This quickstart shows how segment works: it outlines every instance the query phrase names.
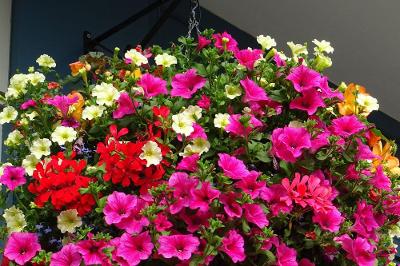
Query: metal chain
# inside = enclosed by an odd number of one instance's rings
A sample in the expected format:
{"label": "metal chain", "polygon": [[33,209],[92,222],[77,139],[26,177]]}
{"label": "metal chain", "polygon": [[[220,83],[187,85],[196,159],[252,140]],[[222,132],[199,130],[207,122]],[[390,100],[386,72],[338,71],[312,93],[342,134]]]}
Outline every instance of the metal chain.
{"label": "metal chain", "polygon": [[198,35],[200,34],[199,26],[201,18],[201,12],[199,2],[199,0],[191,0],[191,12],[188,23],[188,32],[187,37],[191,37],[192,32],[195,27]]}

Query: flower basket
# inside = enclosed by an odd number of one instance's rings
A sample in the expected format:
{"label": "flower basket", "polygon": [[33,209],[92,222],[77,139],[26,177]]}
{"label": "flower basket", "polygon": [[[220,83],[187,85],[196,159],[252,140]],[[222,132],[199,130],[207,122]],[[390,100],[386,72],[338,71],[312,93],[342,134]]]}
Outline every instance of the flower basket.
{"label": "flower basket", "polygon": [[[329,54],[334,51],[329,42],[313,40],[313,52],[304,45],[288,43],[292,53],[290,57],[276,49],[275,39],[262,35],[257,38],[260,48],[240,49],[232,35],[205,30],[198,38],[183,37],[166,49],[156,46],[144,49],[138,47],[122,53],[117,47],[113,56],[108,57],[100,53],[89,53],[70,65],[72,74],[63,78],[55,72],[56,63],[49,55],[41,55],[37,61],[39,67],[30,67],[27,73],[17,73],[10,79],[10,86],[4,97],[6,105],[0,115],[0,123],[12,123],[13,130],[6,139],[8,159],[1,168],[0,182],[4,185],[0,201],[5,222],[0,234],[5,241],[4,264],[65,265],[213,265],[388,265],[394,257],[395,249],[392,238],[399,230],[400,205],[398,192],[399,160],[393,156],[396,146],[365,118],[378,107],[377,101],[360,85],[343,83],[337,88],[331,88],[323,71],[332,64]],[[12,205],[5,199],[14,198]]]}

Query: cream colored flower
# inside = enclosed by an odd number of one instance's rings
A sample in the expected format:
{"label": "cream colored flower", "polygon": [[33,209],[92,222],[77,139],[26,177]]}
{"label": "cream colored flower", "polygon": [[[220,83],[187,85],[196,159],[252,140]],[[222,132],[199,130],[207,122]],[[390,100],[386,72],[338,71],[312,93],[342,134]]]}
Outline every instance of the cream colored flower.
{"label": "cream colored flower", "polygon": [[292,42],[287,42],[287,44],[291,50],[294,58],[297,58],[297,56],[302,54],[307,55],[308,53],[307,47],[304,45],[299,44],[295,44]]}
{"label": "cream colored flower", "polygon": [[37,72],[33,72],[35,73],[28,74],[28,77],[31,84],[35,86],[45,81],[45,76],[41,73]]}
{"label": "cream colored flower", "polygon": [[325,52],[329,54],[329,53],[333,53],[334,49],[331,45],[330,42],[324,40],[320,41],[319,41],[315,39],[312,42],[317,46],[313,48],[316,53],[323,53]]}
{"label": "cream colored flower", "polygon": [[63,211],[58,215],[57,220],[57,226],[59,230],[63,233],[67,232],[72,233],[76,232],[76,228],[81,226],[82,222],[81,217],[78,216],[78,213],[76,209],[68,209],[70,210]]}
{"label": "cream colored flower", "polygon": [[51,135],[52,141],[58,143],[59,145],[63,145],[68,142],[71,142],[75,140],[77,136],[77,133],[73,128],[69,127],[62,126],[58,126]]}
{"label": "cream colored flower", "polygon": [[276,46],[276,44],[275,39],[274,39],[269,36],[260,35],[258,36],[257,37],[257,42],[261,45],[262,49],[267,50],[271,49],[271,48]]}
{"label": "cream colored flower", "polygon": [[192,151],[199,154],[200,155],[204,153],[209,151],[210,145],[209,141],[203,138],[196,138],[192,140]]}
{"label": "cream colored flower", "polygon": [[140,154],[139,158],[143,160],[146,160],[146,166],[148,167],[151,165],[157,165],[161,162],[162,158],[162,154],[161,149],[156,142],[152,141],[148,141],[144,146],[143,144],[142,151],[144,151]]}
{"label": "cream colored flower", "polygon": [[45,138],[41,138],[43,139],[38,139],[34,140],[30,149],[31,154],[35,156],[37,159],[41,159],[43,157],[41,156],[46,156],[50,155],[50,148],[52,144],[52,143],[49,139]]}
{"label": "cream colored flower", "polygon": [[3,216],[6,222],[8,233],[17,232],[21,232],[27,225],[25,218],[25,216],[22,211],[14,206],[11,207],[5,210]]}
{"label": "cream colored flower", "polygon": [[224,129],[228,124],[229,126],[229,121],[230,115],[226,113],[219,113],[215,115],[214,122],[214,126],[217,128],[219,128]]}
{"label": "cream colored flower", "polygon": [[11,132],[10,132],[7,138],[4,142],[5,145],[8,146],[12,146],[20,144],[20,143],[23,138],[23,136],[19,130],[15,130]]}
{"label": "cream colored flower", "polygon": [[377,99],[367,94],[359,93],[357,96],[356,100],[357,104],[361,107],[362,111],[363,111],[362,114],[367,115],[373,111],[377,110],[379,109],[379,105]]}
{"label": "cream colored flower", "polygon": [[242,93],[242,91],[240,87],[235,85],[230,84],[226,84],[228,85],[225,85],[225,93],[228,99],[233,99],[241,95]]}
{"label": "cream colored flower", "polygon": [[93,90],[92,92],[92,96],[97,98],[96,99],[96,104],[101,105],[112,106],[114,103],[119,97],[120,93],[112,84],[108,84],[108,83],[103,82],[99,85],[96,85]]}
{"label": "cream colored flower", "polygon": [[26,116],[30,121],[34,120],[34,118],[38,116],[38,113],[35,111],[33,111],[29,113],[25,113],[24,116]]}
{"label": "cream colored flower", "polygon": [[8,106],[4,108],[2,112],[0,112],[0,124],[3,124],[8,123],[16,119],[18,115],[18,111],[13,107],[12,106]]}
{"label": "cream colored flower", "polygon": [[125,54],[125,58],[131,60],[131,64],[133,64],[137,66],[141,66],[143,64],[147,64],[148,62],[147,58],[135,49],[129,49]]}
{"label": "cream colored flower", "polygon": [[54,59],[48,55],[46,54],[44,54],[40,56],[36,61],[37,62],[39,66],[50,68],[54,68],[56,67],[56,63]]}
{"label": "cream colored flower", "polygon": [[19,73],[21,74],[16,74],[11,77],[10,82],[8,94],[10,94],[10,96],[18,97],[21,93],[22,94],[26,93],[26,87],[29,81],[29,79],[28,75]]}
{"label": "cream colored flower", "polygon": [[93,120],[93,119],[101,117],[104,111],[105,111],[105,107],[100,105],[91,105],[93,106],[88,106],[83,110],[82,114],[82,118],[86,120]]}
{"label": "cream colored flower", "polygon": [[31,176],[33,175],[33,171],[34,172],[39,161],[37,157],[35,155],[31,154],[27,156],[23,159],[22,163],[22,167],[24,167],[27,174]]}
{"label": "cream colored flower", "polygon": [[189,136],[194,130],[193,125],[193,121],[188,118],[188,116],[183,113],[178,113],[180,114],[173,115],[172,118],[173,123],[172,124],[172,128],[176,133],[186,135],[184,136]]}
{"label": "cream colored flower", "polygon": [[177,58],[174,56],[170,55],[166,53],[162,53],[164,54],[160,54],[155,57],[155,61],[157,65],[160,65],[167,68],[167,67],[171,67],[169,66],[177,64]]}
{"label": "cream colored flower", "polygon": [[187,118],[193,122],[194,122],[202,117],[202,110],[199,106],[195,105],[196,106],[190,105],[181,113],[186,116],[187,116]]}

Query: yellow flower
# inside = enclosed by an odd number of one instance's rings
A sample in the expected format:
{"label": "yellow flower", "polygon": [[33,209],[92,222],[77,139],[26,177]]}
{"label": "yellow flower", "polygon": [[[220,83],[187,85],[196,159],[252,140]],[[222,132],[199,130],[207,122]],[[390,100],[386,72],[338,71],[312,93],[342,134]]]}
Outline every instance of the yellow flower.
{"label": "yellow flower", "polygon": [[187,116],[187,118],[193,122],[194,122],[202,117],[202,109],[198,106],[189,105],[182,113],[183,115]]}
{"label": "yellow flower", "polygon": [[241,95],[242,92],[240,87],[231,84],[227,84],[226,86],[225,84],[225,93],[228,99],[233,99]]}
{"label": "yellow flower", "polygon": [[170,55],[166,53],[162,53],[164,54],[160,54],[155,57],[155,61],[157,65],[160,65],[166,68],[171,66],[177,64],[177,58],[174,56]]}
{"label": "yellow flower", "polygon": [[33,72],[35,73],[28,74],[28,77],[31,84],[35,86],[45,81],[45,76],[41,73],[37,72]]}
{"label": "yellow flower", "polygon": [[63,211],[58,215],[57,220],[57,226],[59,230],[63,233],[67,232],[72,233],[74,233],[77,227],[81,227],[82,223],[81,217],[78,216],[78,213],[76,209],[71,209],[69,210]]}
{"label": "yellow flower", "polygon": [[129,49],[125,54],[125,58],[131,60],[131,64],[138,66],[138,67],[142,65],[143,64],[147,64],[148,62],[147,58],[135,49]]}
{"label": "yellow flower", "polygon": [[7,225],[7,229],[9,233],[14,232],[20,232],[25,228],[27,224],[25,218],[25,216],[22,211],[14,206],[12,206],[12,207],[5,210],[3,216],[5,220]]}
{"label": "yellow flower", "polygon": [[93,90],[92,92],[92,96],[97,98],[96,101],[97,104],[100,105],[112,106],[117,99],[118,99],[120,94],[118,90],[111,84],[110,84],[103,82],[99,85],[96,85]]}
{"label": "yellow flower", "polygon": [[320,41],[319,41],[315,39],[312,42],[317,46],[314,49],[315,52],[318,53],[323,53],[325,52],[329,54],[329,53],[333,53],[334,49],[331,45],[330,42],[324,40]]}
{"label": "yellow flower", "polygon": [[148,141],[147,143],[143,145],[142,150],[143,152],[140,154],[139,158],[143,160],[146,160],[146,166],[148,167],[151,165],[157,165],[161,162],[162,158],[162,154],[161,149],[157,144],[156,142],[152,141]]}
{"label": "yellow flower", "polygon": [[4,142],[5,145],[8,146],[14,146],[20,144],[20,143],[23,138],[23,136],[19,130],[15,130],[10,133],[9,134],[7,138]]}
{"label": "yellow flower", "polygon": [[35,169],[36,169],[36,165],[37,165],[39,161],[37,157],[35,155],[31,154],[31,155],[26,156],[24,160],[23,158],[22,165],[25,169],[26,173],[31,176],[32,176]]}
{"label": "yellow flower", "polygon": [[30,146],[30,151],[37,159],[41,159],[42,156],[46,156],[50,155],[50,148],[52,143],[49,139],[45,138],[41,139],[38,139],[34,140],[31,147]]}
{"label": "yellow flower", "polygon": [[39,66],[50,68],[52,68],[56,67],[56,63],[54,59],[48,55],[46,54],[44,54],[40,56],[36,61],[37,62]]}
{"label": "yellow flower", "polygon": [[291,50],[292,52],[293,58],[298,58],[296,57],[302,54],[307,55],[308,53],[307,47],[305,45],[297,44],[296,44],[292,42],[287,42],[287,44]]}
{"label": "yellow flower", "polygon": [[8,106],[4,108],[2,112],[0,112],[0,124],[3,124],[8,123],[16,119],[18,115],[18,111],[13,107],[12,106]]}
{"label": "yellow flower", "polygon": [[217,128],[219,128],[224,129],[228,124],[229,126],[229,121],[230,115],[226,113],[219,113],[215,115],[214,122],[214,126]]}
{"label": "yellow flower", "polygon": [[269,36],[260,35],[258,36],[257,37],[257,42],[261,45],[262,49],[267,50],[271,49],[271,48],[276,46],[276,44],[275,39],[274,39]]}
{"label": "yellow flower", "polygon": [[51,135],[52,141],[58,143],[59,145],[63,145],[68,142],[71,142],[75,140],[77,136],[77,133],[73,128],[69,127],[62,126],[58,126],[55,130]]}
{"label": "yellow flower", "polygon": [[103,113],[106,108],[104,106],[98,105],[91,105],[93,106],[88,106],[84,109],[82,114],[82,118],[86,120],[93,120],[93,119],[101,117]]}

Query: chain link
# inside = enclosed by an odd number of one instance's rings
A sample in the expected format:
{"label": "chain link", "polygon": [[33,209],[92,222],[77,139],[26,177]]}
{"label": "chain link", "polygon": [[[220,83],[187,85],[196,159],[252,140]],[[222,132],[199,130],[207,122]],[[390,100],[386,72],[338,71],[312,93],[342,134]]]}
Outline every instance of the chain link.
{"label": "chain link", "polygon": [[196,31],[198,35],[200,35],[199,24],[200,24],[201,16],[201,12],[199,2],[199,0],[191,0],[191,13],[188,22],[188,32],[187,37],[191,37],[192,32],[195,27],[196,29]]}

